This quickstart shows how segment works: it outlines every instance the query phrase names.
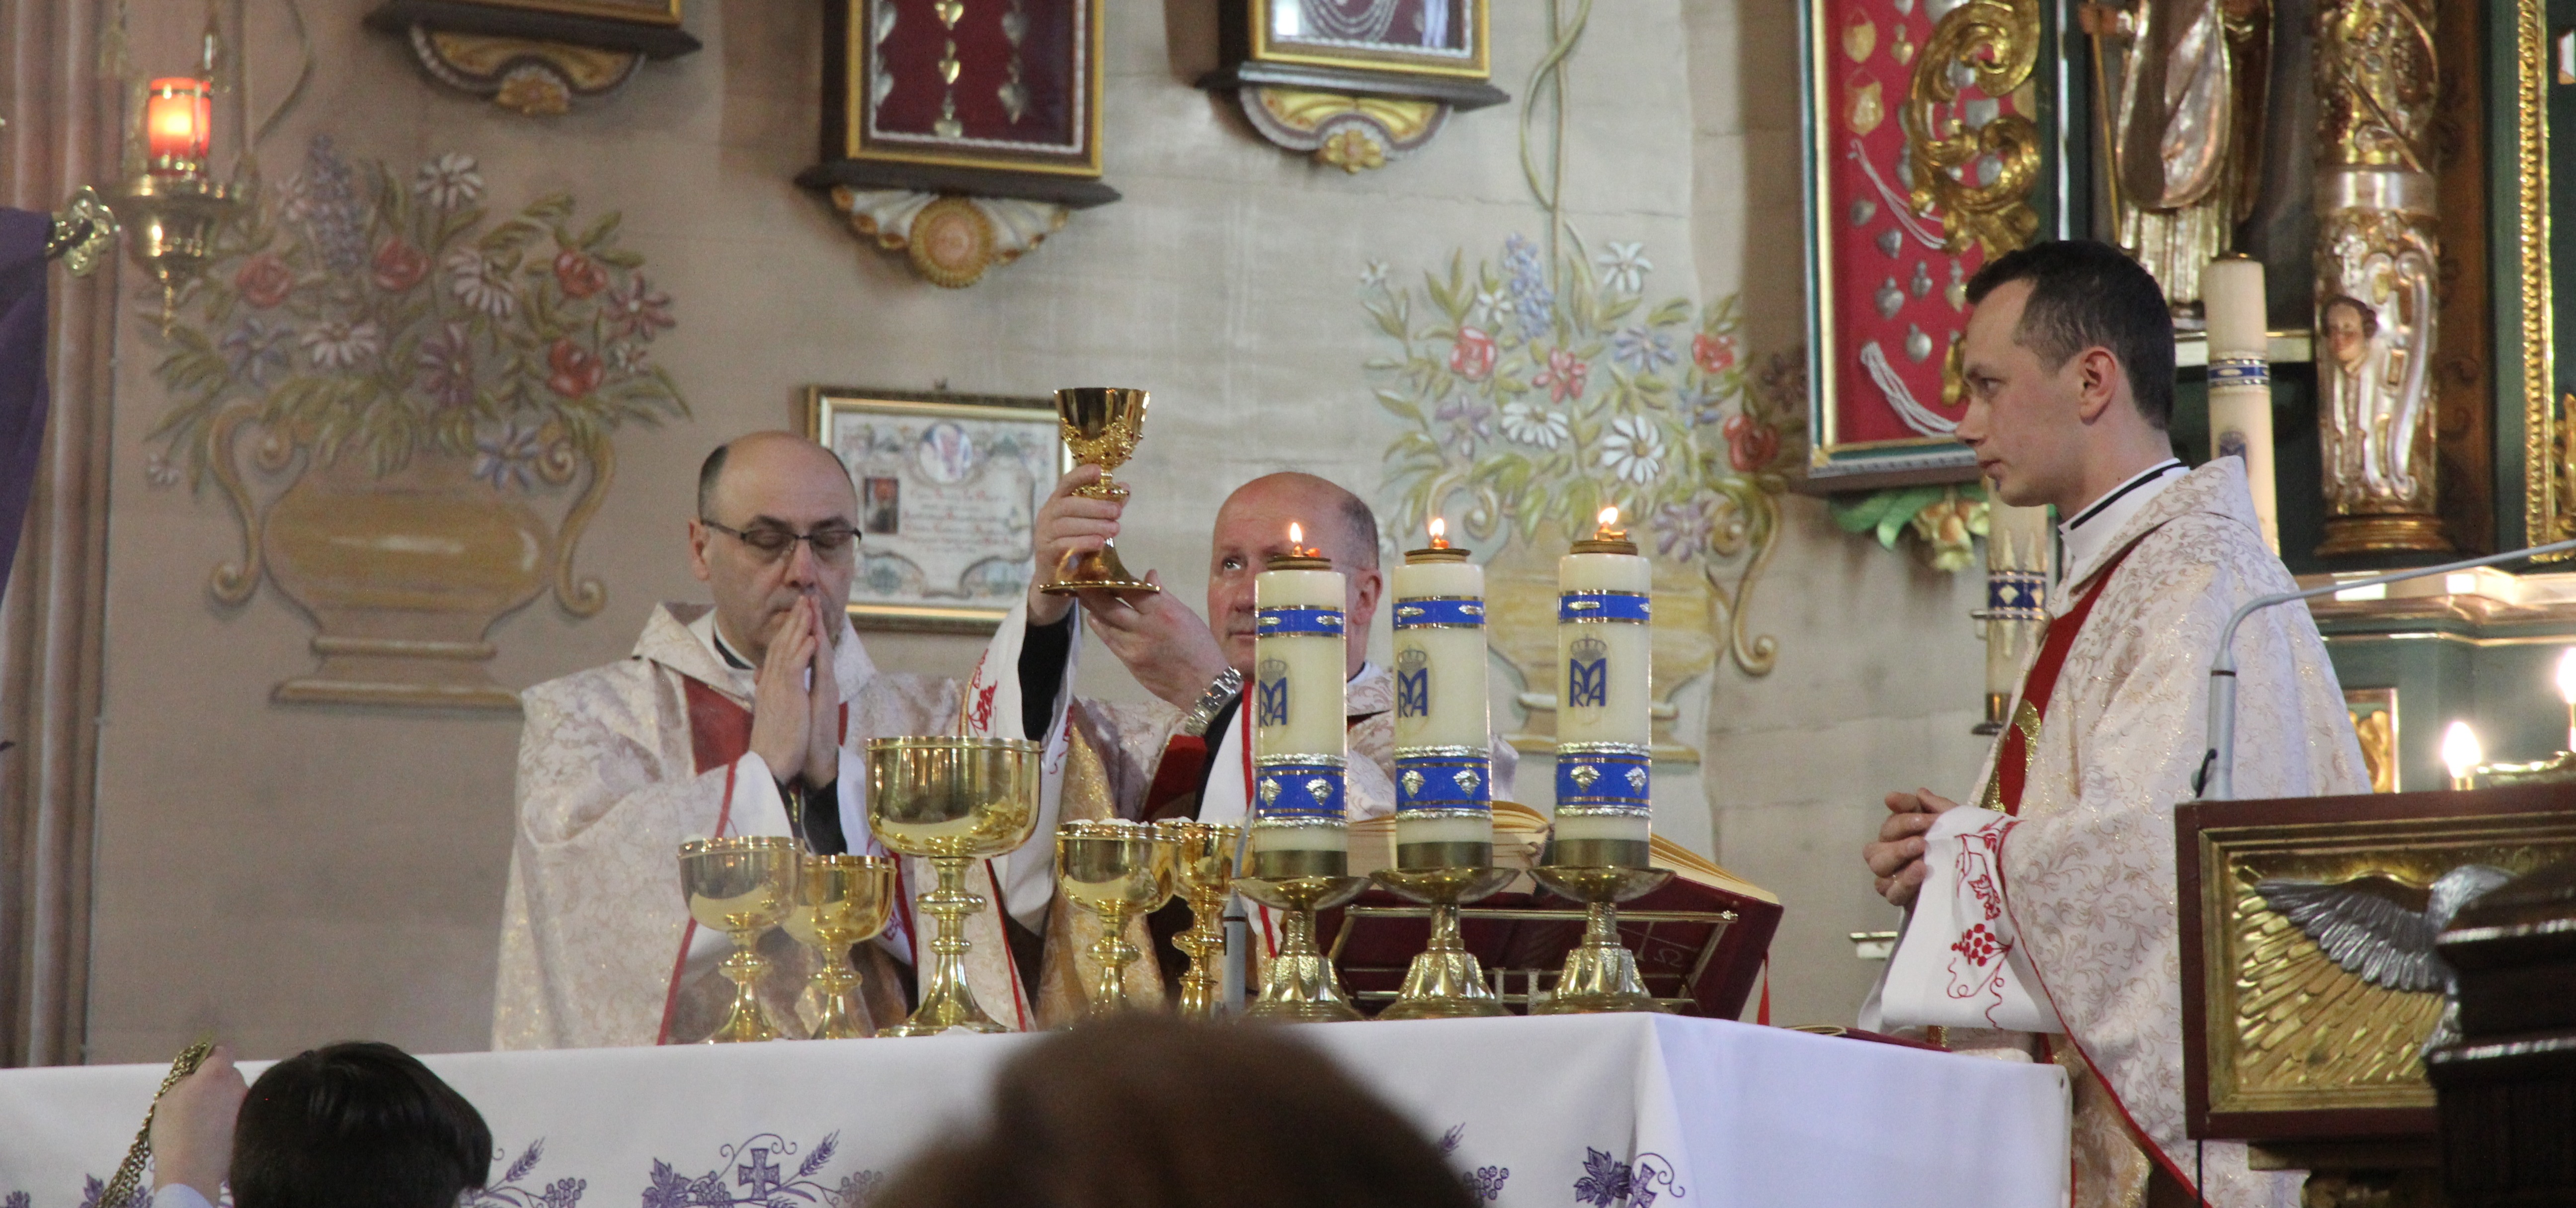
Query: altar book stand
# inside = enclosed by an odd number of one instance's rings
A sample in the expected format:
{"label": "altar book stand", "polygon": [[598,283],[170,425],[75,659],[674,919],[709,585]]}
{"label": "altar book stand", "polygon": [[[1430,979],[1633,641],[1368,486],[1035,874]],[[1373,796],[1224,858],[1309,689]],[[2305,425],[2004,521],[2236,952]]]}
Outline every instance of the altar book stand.
{"label": "altar book stand", "polygon": [[2465,866],[2480,865],[2516,876],[2576,857],[2576,784],[2552,784],[2482,790],[2190,803],[2176,809],[2187,1133],[2195,1138],[2249,1141],[2257,1168],[2310,1170],[2311,1203],[2356,1194],[2399,1205],[2441,1203],[2434,1089],[2426,1078],[2421,1051],[2443,1010],[2441,989],[2392,988],[2390,966],[2368,967],[2372,953],[2401,964],[2430,949],[2441,920],[2426,917],[2434,884]]}

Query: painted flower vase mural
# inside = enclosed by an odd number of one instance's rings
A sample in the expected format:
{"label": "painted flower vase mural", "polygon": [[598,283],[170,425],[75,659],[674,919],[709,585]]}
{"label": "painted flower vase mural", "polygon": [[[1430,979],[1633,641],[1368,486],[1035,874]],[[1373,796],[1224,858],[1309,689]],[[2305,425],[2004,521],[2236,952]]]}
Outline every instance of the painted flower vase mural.
{"label": "painted flower vase mural", "polygon": [[484,207],[485,184],[472,158],[447,153],[404,173],[381,162],[345,159],[325,136],[314,139],[299,173],[254,206],[181,307],[156,374],[172,396],[171,408],[149,435],[154,486],[217,484],[241,521],[243,558],[216,566],[208,588],[223,604],[244,604],[265,577],[314,620],[317,671],[276,685],[275,700],[516,708],[516,694],[489,679],[491,625],[548,591],[573,616],[593,616],[607,601],[603,583],[574,573],[575,545],[614,477],[613,434],[622,426],[689,414],[676,384],[649,356],[652,340],[675,325],[670,300],[644,276],[642,256],[617,244],[618,213],[581,222],[570,194],[544,195],[511,214]]}
{"label": "painted flower vase mural", "polygon": [[1776,660],[1777,642],[1748,632],[1745,611],[1779,534],[1779,499],[1798,454],[1805,386],[1783,360],[1751,382],[1741,358],[1736,298],[1699,306],[1679,297],[1649,305],[1645,281],[1652,268],[1639,244],[1614,242],[1588,260],[1579,252],[1550,258],[1529,238],[1507,239],[1498,263],[1453,256],[1445,273],[1425,273],[1419,292],[1389,283],[1382,265],[1364,275],[1367,309],[1396,354],[1369,362],[1381,380],[1376,397],[1401,428],[1386,456],[1399,533],[1418,533],[1430,515],[1444,515],[1472,539],[1506,539],[1488,567],[1495,644],[1520,670],[1533,693],[1553,693],[1556,557],[1593,528],[1598,509],[1614,504],[1655,566],[1654,682],[1664,695],[1727,658],[1749,675],[1766,675]]}

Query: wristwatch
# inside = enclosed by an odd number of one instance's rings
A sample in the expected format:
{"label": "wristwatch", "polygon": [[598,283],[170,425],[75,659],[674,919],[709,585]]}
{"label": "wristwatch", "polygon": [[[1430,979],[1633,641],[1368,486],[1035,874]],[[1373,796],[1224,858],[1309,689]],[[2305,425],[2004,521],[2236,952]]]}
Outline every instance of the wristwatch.
{"label": "wristwatch", "polygon": [[1202,736],[1217,714],[1227,702],[1239,695],[1243,685],[1243,675],[1232,667],[1226,667],[1208,686],[1197,701],[1183,714],[1179,728],[1182,733],[1195,737]]}

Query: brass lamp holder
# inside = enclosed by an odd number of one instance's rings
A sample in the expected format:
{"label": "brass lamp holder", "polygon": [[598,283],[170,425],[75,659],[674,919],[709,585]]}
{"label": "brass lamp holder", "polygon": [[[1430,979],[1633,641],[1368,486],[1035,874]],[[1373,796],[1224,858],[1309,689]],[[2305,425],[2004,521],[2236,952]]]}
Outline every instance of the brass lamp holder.
{"label": "brass lamp holder", "polygon": [[161,324],[165,336],[172,327],[178,294],[215,258],[215,237],[241,204],[230,189],[199,173],[166,176],[147,173],[130,180],[111,205],[115,221],[125,229],[129,253],[136,265],[161,284],[163,297]]}

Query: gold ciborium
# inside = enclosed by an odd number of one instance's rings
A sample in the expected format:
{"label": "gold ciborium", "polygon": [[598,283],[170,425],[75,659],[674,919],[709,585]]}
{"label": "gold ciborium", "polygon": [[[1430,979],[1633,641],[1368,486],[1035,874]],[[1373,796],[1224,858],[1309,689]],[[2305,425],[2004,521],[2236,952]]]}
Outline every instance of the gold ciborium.
{"label": "gold ciborium", "polygon": [[[1534,1015],[1664,1010],[1644,986],[1633,954],[1620,943],[1616,903],[1637,898],[1667,883],[1673,871],[1626,864],[1631,858],[1642,865],[1646,844],[1629,841],[1574,840],[1562,844],[1551,838],[1533,875],[1555,893],[1588,904],[1584,939],[1567,954],[1552,997],[1532,1008]],[[1623,863],[1569,864],[1558,862],[1615,849],[1633,849],[1617,857]]]}
{"label": "gold ciborium", "polygon": [[1370,883],[1367,877],[1345,876],[1346,852],[1309,849],[1260,850],[1249,844],[1234,875],[1234,889],[1247,899],[1282,911],[1279,944],[1258,999],[1245,1009],[1245,1019],[1272,1022],[1336,1022],[1362,1019],[1315,939],[1315,913],[1348,903]]}
{"label": "gold ciborium", "polygon": [[1461,943],[1458,907],[1491,896],[1518,875],[1514,869],[1483,866],[1381,869],[1372,876],[1381,884],[1401,896],[1431,906],[1430,933],[1426,948],[1411,961],[1398,999],[1379,1014],[1379,1019],[1463,1018],[1500,1016],[1508,1013],[1487,984],[1480,961]]}
{"label": "gold ciborium", "polygon": [[802,857],[795,901],[782,927],[790,936],[817,952],[817,970],[809,984],[820,1002],[820,1014],[809,1034],[816,1039],[864,1038],[874,1034],[857,993],[863,977],[851,965],[851,947],[881,934],[889,919],[896,891],[896,862],[888,857],[807,854]]}
{"label": "gold ciborium", "polygon": [[1189,967],[1181,980],[1178,1012],[1183,1018],[1211,1022],[1217,1017],[1223,982],[1222,965],[1226,947],[1223,913],[1232,894],[1233,870],[1244,832],[1237,826],[1168,819],[1157,827],[1173,846],[1176,881],[1192,912],[1192,927],[1174,938],[1175,944],[1190,957]]}
{"label": "gold ciborium", "polygon": [[[1078,463],[1102,466],[1101,478],[1076,492],[1090,499],[1124,501],[1129,489],[1113,480],[1110,471],[1129,460],[1139,442],[1150,394],[1142,389],[1094,387],[1057,389],[1055,396],[1062,438]],[[1051,594],[1069,594],[1089,590],[1157,592],[1160,588],[1125,569],[1113,544],[1105,541],[1101,550],[1069,553],[1056,568],[1054,580],[1041,590]]]}
{"label": "gold ciborium", "polygon": [[889,850],[930,860],[936,875],[935,887],[917,897],[917,912],[934,921],[931,967],[921,979],[918,1007],[905,1023],[883,1030],[886,1036],[925,1036],[956,1029],[990,1033],[1010,1030],[989,1017],[977,1003],[965,973],[965,956],[972,948],[964,922],[987,902],[964,888],[964,875],[972,861],[1008,853],[1025,844],[1034,832],[1041,791],[1042,746],[1027,741],[931,736],[876,738],[867,744],[868,799],[873,833]]}
{"label": "gold ciborium", "polygon": [[1124,937],[1128,921],[1135,914],[1154,911],[1171,898],[1174,887],[1174,847],[1151,824],[1112,819],[1067,821],[1060,825],[1056,841],[1059,890],[1072,902],[1096,914],[1103,934],[1089,949],[1098,970],[1089,994],[1088,1018],[1100,1019],[1124,1012],[1130,1005],[1124,981],[1126,969],[1142,952]]}
{"label": "gold ciborium", "polygon": [[798,847],[795,839],[782,836],[747,836],[688,841],[679,848],[680,879],[690,915],[701,925],[726,932],[736,949],[721,965],[724,976],[736,985],[735,1001],[725,1022],[707,1038],[710,1043],[772,1040],[778,1035],[759,1002],[755,985],[770,963],[756,951],[760,934],[785,920],[797,894]]}

